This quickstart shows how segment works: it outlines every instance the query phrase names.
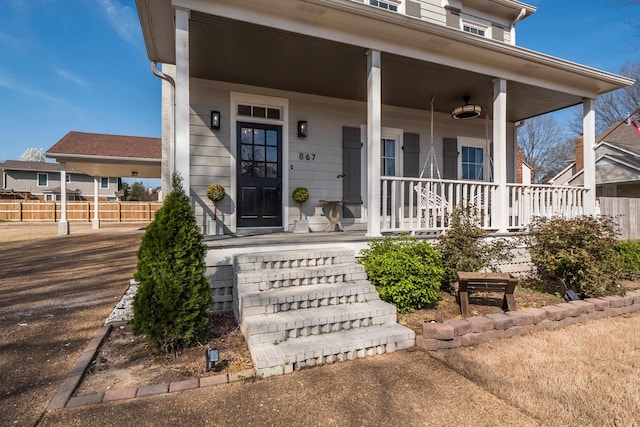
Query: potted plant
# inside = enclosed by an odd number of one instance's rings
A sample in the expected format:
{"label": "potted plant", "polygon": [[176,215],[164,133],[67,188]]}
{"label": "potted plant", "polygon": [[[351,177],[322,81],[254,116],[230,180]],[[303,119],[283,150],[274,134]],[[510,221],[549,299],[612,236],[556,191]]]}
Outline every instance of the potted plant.
{"label": "potted plant", "polygon": [[217,183],[213,183],[207,187],[206,194],[209,199],[213,202],[214,206],[214,210],[213,225],[215,228],[215,232],[211,233],[211,223],[210,226],[210,234],[218,234],[217,217],[217,203],[223,199],[226,194],[223,186]]}
{"label": "potted plant", "polygon": [[298,187],[294,189],[292,196],[293,200],[299,205],[299,213],[300,215],[299,220],[294,220],[294,233],[309,233],[309,225],[307,219],[303,220],[303,205],[309,198],[309,190],[303,187]]}

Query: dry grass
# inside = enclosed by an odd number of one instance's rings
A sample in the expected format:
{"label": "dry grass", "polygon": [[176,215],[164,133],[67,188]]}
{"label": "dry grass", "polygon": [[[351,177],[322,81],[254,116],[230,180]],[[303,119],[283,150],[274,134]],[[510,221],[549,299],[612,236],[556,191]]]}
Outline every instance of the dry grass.
{"label": "dry grass", "polygon": [[626,317],[603,319],[569,327],[558,331],[549,331],[486,343],[481,346],[434,352],[435,357],[490,392],[518,407],[544,425],[563,426],[640,426],[640,313]]}

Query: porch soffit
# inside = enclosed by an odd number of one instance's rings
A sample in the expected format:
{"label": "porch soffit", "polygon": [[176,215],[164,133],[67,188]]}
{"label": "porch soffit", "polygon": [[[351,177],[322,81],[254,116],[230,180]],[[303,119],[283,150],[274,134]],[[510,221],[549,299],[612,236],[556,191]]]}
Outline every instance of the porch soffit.
{"label": "porch soffit", "polygon": [[[193,76],[359,100],[364,100],[364,51],[369,47],[393,54],[383,54],[383,86],[405,85],[422,97],[421,106],[434,94],[425,81],[449,95],[454,101],[439,106],[443,112],[460,103],[462,81],[490,82],[495,76],[509,80],[509,120],[519,120],[574,105],[589,97],[632,84],[632,80],[517,47],[473,36],[460,31],[384,11],[348,0],[281,0],[277,2],[264,0],[240,1],[173,0],[174,5],[191,9],[190,35],[191,41],[191,71]],[[174,35],[173,25],[167,25],[167,7],[171,18],[169,0],[137,0],[140,17],[150,59],[174,63],[174,44],[167,41],[166,34]],[[397,83],[388,81],[386,62],[404,63],[407,75],[416,74],[416,69],[447,65],[446,72],[438,75],[421,72],[419,80],[404,78]],[[391,94],[385,89],[383,102],[395,105],[414,107],[416,97],[407,96],[398,89]],[[492,83],[469,93],[475,99],[489,99]]]}
{"label": "porch soffit", "polygon": [[161,178],[161,160],[156,160],[144,159],[100,158],[85,156],[47,155],[47,157],[53,158],[59,163],[65,163],[68,171],[70,167],[77,170],[87,175],[95,177],[120,177],[125,178],[129,177],[138,178]]}
{"label": "porch soffit", "polygon": [[[230,82],[366,102],[366,48],[307,36],[302,36],[253,24],[192,12],[190,27],[190,72],[192,77]],[[437,112],[448,113],[462,102],[462,96],[469,93],[472,102],[480,104],[492,116],[492,104],[493,76],[472,71],[387,53],[382,54],[382,104],[411,108],[427,109],[433,96]],[[581,96],[508,80],[508,121],[513,122],[580,103]]]}

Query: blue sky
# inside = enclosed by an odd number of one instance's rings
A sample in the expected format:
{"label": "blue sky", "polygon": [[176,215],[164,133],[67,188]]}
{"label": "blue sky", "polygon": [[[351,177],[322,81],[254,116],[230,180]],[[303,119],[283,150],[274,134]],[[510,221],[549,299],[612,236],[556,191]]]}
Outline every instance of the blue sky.
{"label": "blue sky", "polygon": [[[2,13],[0,17],[0,131],[0,160],[17,159],[24,150],[30,147],[48,149],[70,130],[156,137],[160,136],[160,80],[151,73],[142,37],[134,0],[2,0]],[[619,7],[615,5],[625,0],[529,0],[529,4],[538,7],[538,11],[518,25],[517,45],[608,71],[617,72],[624,63],[640,60],[640,27],[632,27],[633,22],[640,23],[640,6]]]}

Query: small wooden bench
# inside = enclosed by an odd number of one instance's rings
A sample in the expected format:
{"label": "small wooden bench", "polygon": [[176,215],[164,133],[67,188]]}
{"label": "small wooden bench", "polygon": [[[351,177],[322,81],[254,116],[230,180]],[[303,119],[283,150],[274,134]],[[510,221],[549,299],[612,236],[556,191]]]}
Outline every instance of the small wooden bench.
{"label": "small wooden bench", "polygon": [[457,272],[459,288],[459,300],[462,317],[469,317],[469,308],[468,291],[504,292],[502,304],[502,310],[517,311],[517,306],[514,297],[514,293],[517,282],[516,278],[507,273],[488,273],[466,272]]}

